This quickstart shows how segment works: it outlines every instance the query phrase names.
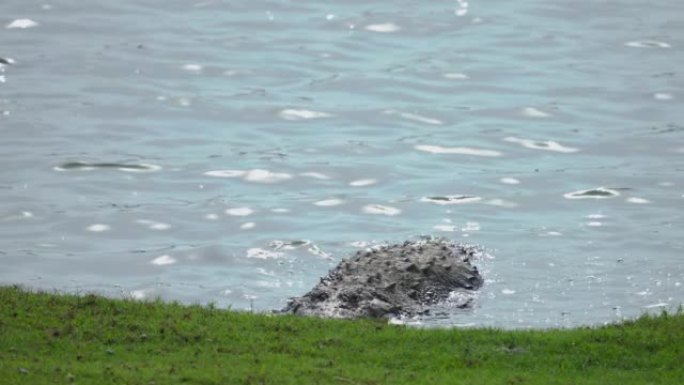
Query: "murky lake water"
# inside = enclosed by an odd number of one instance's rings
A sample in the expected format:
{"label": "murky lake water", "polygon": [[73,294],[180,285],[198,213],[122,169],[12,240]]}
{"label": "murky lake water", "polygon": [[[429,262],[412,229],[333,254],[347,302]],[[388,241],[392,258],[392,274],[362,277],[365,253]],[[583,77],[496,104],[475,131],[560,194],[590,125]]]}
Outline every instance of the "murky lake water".
{"label": "murky lake water", "polygon": [[262,310],[282,307],[288,297],[305,293],[343,257],[360,248],[430,234],[484,246],[487,255],[477,262],[487,281],[470,312],[445,308],[447,314],[417,321],[429,325],[484,325],[511,328],[600,324],[684,303],[684,76],[684,3],[679,0],[644,1],[372,1],[125,1],[109,2],[4,0],[0,12],[0,283],[141,298],[151,297]]}

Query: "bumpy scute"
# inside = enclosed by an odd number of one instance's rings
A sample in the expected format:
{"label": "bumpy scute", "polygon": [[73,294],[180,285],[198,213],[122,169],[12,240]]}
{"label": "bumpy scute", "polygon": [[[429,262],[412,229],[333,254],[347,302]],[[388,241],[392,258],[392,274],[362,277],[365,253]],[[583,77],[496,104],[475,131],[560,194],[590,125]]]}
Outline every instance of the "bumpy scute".
{"label": "bumpy scute", "polygon": [[[429,239],[380,247],[358,252],[350,258],[342,261],[310,291],[302,297],[293,297],[282,311],[288,313],[314,316],[344,318],[369,317],[382,318],[394,316],[423,314],[429,311],[430,306],[449,297],[452,291],[474,291],[482,285],[483,280],[476,267],[471,264],[476,249],[452,243],[442,239]],[[469,301],[458,306],[466,307],[470,305]]]}

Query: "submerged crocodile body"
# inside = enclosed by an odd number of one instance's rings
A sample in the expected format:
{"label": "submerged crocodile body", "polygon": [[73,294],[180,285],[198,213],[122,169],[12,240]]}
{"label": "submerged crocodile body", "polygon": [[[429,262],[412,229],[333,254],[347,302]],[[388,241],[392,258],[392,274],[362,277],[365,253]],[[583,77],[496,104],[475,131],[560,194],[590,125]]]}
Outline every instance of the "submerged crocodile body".
{"label": "submerged crocodile body", "polygon": [[[370,317],[381,318],[404,315],[409,316],[428,313],[430,306],[447,299],[453,291],[474,291],[482,285],[483,280],[476,267],[470,263],[477,249],[452,243],[442,239],[430,239],[380,247],[358,252],[350,258],[342,261],[310,291],[302,297],[292,298],[281,312],[303,315],[340,318]],[[470,301],[456,305],[466,307],[470,305]]]}

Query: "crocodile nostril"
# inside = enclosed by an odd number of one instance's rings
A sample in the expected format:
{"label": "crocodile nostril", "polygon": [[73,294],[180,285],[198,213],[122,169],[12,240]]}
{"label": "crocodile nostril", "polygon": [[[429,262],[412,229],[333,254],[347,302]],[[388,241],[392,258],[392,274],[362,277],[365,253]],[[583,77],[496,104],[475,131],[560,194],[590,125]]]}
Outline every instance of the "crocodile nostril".
{"label": "crocodile nostril", "polygon": [[471,287],[469,287],[469,289],[471,288],[480,286],[481,283],[481,279],[478,277],[476,276],[472,276],[467,279]]}

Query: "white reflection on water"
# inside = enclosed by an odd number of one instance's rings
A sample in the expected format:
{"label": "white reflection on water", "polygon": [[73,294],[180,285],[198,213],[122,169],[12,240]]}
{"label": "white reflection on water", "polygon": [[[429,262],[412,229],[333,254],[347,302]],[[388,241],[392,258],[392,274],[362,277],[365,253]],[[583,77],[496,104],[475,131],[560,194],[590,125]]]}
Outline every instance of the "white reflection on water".
{"label": "white reflection on water", "polygon": [[0,221],[10,221],[21,220],[35,217],[33,213],[29,211],[22,211],[18,214],[11,214],[1,215],[0,217]]}
{"label": "white reflection on water", "polygon": [[671,48],[670,43],[653,40],[640,40],[636,41],[631,41],[624,44],[629,47],[640,48]]}
{"label": "white reflection on water", "polygon": [[603,219],[607,217],[607,216],[603,214],[598,213],[596,214],[590,214],[585,217],[588,219]]}
{"label": "white reflection on water", "polygon": [[171,228],[171,225],[167,223],[150,220],[144,219],[137,219],[136,223],[147,226],[149,229],[154,230],[160,231],[167,230]]}
{"label": "white reflection on water", "polygon": [[287,213],[291,212],[291,210],[287,208],[275,208],[271,209],[271,212],[281,214]]}
{"label": "white reflection on water", "polygon": [[481,225],[477,222],[467,222],[465,226],[461,228],[461,231],[465,232],[476,231],[480,231],[481,229]]}
{"label": "white reflection on water", "polygon": [[529,139],[518,138],[514,137],[507,137],[502,140],[507,142],[520,144],[522,146],[526,148],[543,150],[564,153],[575,153],[579,151],[579,149],[570,147],[564,146],[554,141],[537,141]]}
{"label": "white reflection on water", "polygon": [[396,32],[400,30],[401,28],[397,25],[393,23],[389,22],[390,23],[372,24],[368,25],[364,28],[366,29],[373,32],[387,33]]}
{"label": "white reflection on water", "polygon": [[316,172],[303,172],[305,173],[301,173],[298,175],[305,177],[309,177],[314,179],[323,180],[328,180],[332,178],[322,173]]}
{"label": "white reflection on water", "polygon": [[230,216],[248,216],[254,213],[254,210],[248,207],[238,207],[236,208],[230,208],[225,210],[225,213]]}
{"label": "white reflection on water", "polygon": [[498,157],[504,155],[500,152],[495,150],[480,149],[467,147],[445,147],[434,145],[417,145],[414,147],[416,150],[435,154],[445,154],[466,155],[470,155],[488,157]]}
{"label": "white reflection on water", "polygon": [[438,231],[449,232],[453,232],[457,231],[457,227],[454,225],[449,225],[442,224],[438,225],[432,226],[434,227],[432,228]]}
{"label": "white reflection on water", "polygon": [[445,73],[443,76],[444,78],[454,80],[464,80],[469,79],[469,76],[467,74],[461,73]]}
{"label": "white reflection on water", "polygon": [[397,115],[404,119],[418,122],[433,125],[442,125],[445,123],[438,119],[434,118],[413,113],[404,112],[393,110],[387,110],[382,112],[383,114],[390,115]]}
{"label": "white reflection on water", "polygon": [[532,107],[526,107],[522,109],[521,114],[526,117],[537,118],[546,118],[551,116],[551,114],[543,111],[539,109]]}
{"label": "white reflection on water", "polygon": [[460,195],[449,195],[445,196],[422,197],[419,201],[424,202],[432,203],[440,205],[445,205],[464,204],[477,202],[482,200],[482,198],[478,196]]}
{"label": "white reflection on water", "polygon": [[322,207],[329,207],[338,206],[344,203],[344,200],[338,199],[326,199],[328,200],[323,200],[315,202],[314,201],[314,205]]}
{"label": "white reflection on water", "polygon": [[458,5],[454,12],[456,16],[462,17],[463,16],[467,15],[468,11],[469,3],[467,0],[457,0]]}
{"label": "white reflection on water", "polygon": [[107,231],[111,229],[111,226],[110,226],[106,224],[92,224],[86,228],[87,231],[94,232],[103,232]]}
{"label": "white reflection on water", "polygon": [[277,114],[283,119],[291,121],[304,120],[316,119],[332,117],[332,115],[328,113],[324,112],[304,109],[284,109]]}
{"label": "white reflection on water", "polygon": [[513,208],[518,207],[518,203],[498,198],[494,198],[487,201],[485,203],[489,205],[502,207],[507,208]]}
{"label": "white reflection on water", "polygon": [[655,93],[653,96],[654,99],[664,101],[668,101],[674,99],[674,95],[670,93],[660,92],[659,93]]}
{"label": "white reflection on water", "polygon": [[205,172],[204,175],[215,177],[228,178],[233,178],[242,177],[244,181],[262,183],[275,183],[285,181],[293,178],[292,174],[275,172],[263,169],[254,169],[250,170],[214,170]]}
{"label": "white reflection on water", "polygon": [[401,112],[403,113],[399,113],[399,116],[405,119],[433,125],[440,125],[444,124],[444,122],[438,119],[428,117],[416,114],[409,113],[405,113]]}
{"label": "white reflection on water", "polygon": [[512,185],[516,185],[522,183],[518,179],[510,177],[504,177],[499,180],[501,183],[506,184]]}
{"label": "white reflection on water", "polygon": [[38,23],[30,19],[17,19],[6,25],[7,30],[8,29],[24,29],[31,28],[35,27],[39,25]]}
{"label": "white reflection on water", "polygon": [[377,179],[359,179],[361,180],[356,180],[349,183],[350,186],[355,187],[361,187],[373,185],[377,183]]}
{"label": "white reflection on water", "polygon": [[256,223],[252,222],[246,222],[240,226],[241,229],[246,230],[252,229],[256,227]]}
{"label": "white reflection on water", "polygon": [[370,204],[372,205],[367,205],[363,207],[362,211],[367,214],[394,216],[401,214],[402,211],[398,208],[376,204]]}
{"label": "white reflection on water", "polygon": [[251,248],[246,251],[246,258],[267,259],[278,259],[283,257],[284,255],[283,253],[274,251],[267,250],[260,248]]}
{"label": "white reflection on water", "polygon": [[193,73],[198,73],[202,72],[203,68],[203,66],[199,64],[192,63],[190,64],[186,64],[182,66],[182,69]]}
{"label": "white reflection on water", "polygon": [[209,171],[204,173],[205,175],[215,177],[229,178],[240,177],[244,176],[246,173],[246,171],[240,170],[215,170],[213,171]]}
{"label": "white reflection on water", "polygon": [[651,201],[647,199],[638,197],[631,197],[626,199],[627,202],[637,204],[646,204],[651,203]]}
{"label": "white reflection on water", "polygon": [[178,261],[176,259],[166,254],[158,257],[152,260],[150,263],[155,265],[162,266],[174,264]]}

